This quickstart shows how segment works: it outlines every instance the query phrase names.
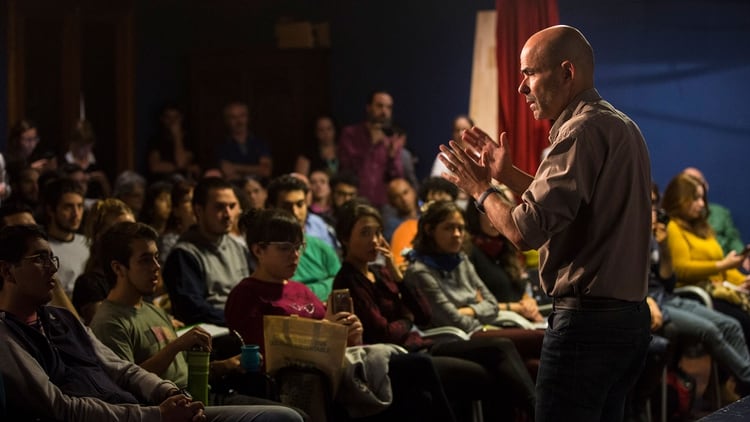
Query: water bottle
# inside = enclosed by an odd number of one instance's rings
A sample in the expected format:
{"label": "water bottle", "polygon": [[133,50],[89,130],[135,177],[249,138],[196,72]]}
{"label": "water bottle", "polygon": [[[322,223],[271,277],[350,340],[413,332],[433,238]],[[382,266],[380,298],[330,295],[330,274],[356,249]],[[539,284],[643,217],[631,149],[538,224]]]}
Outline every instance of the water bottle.
{"label": "water bottle", "polygon": [[187,389],[196,401],[200,401],[207,405],[208,399],[209,361],[210,353],[200,348],[193,348],[187,352],[188,374],[188,385]]}

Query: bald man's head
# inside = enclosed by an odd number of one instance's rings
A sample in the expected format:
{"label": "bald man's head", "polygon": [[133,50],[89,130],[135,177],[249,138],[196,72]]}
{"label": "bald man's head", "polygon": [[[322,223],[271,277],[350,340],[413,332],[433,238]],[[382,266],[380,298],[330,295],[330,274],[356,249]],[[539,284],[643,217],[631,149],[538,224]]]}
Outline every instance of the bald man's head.
{"label": "bald man's head", "polygon": [[573,27],[564,25],[557,25],[542,30],[531,36],[525,45],[534,44],[539,50],[539,54],[546,58],[548,66],[556,66],[567,60],[572,62],[579,68],[578,71],[588,73],[593,77],[594,61],[593,49],[589,43],[580,31]]}
{"label": "bald man's head", "polygon": [[525,44],[521,53],[521,71],[524,77],[518,92],[526,96],[536,119],[556,119],[573,98],[582,92],[594,86],[593,76],[594,64],[593,50],[583,35],[573,27],[560,25],[547,28],[532,35]]}
{"label": "bald man's head", "polygon": [[708,191],[708,183],[705,178],[702,172],[698,169],[694,167],[686,167],[682,172],[682,173],[690,176],[697,180],[702,184],[703,184],[706,191]]}

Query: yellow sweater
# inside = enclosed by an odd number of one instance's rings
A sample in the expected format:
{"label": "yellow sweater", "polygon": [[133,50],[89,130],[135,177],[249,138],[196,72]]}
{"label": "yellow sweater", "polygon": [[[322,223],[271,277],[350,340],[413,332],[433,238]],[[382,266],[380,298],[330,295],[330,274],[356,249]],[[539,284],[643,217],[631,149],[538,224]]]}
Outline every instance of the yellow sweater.
{"label": "yellow sweater", "polygon": [[707,238],[703,238],[681,227],[676,222],[670,222],[667,227],[668,237],[668,246],[672,257],[674,269],[678,285],[686,285],[708,280],[713,281],[729,281],[734,284],[742,284],[746,276],[736,269],[721,271],[717,269],[716,262],[724,258],[723,250],[717,240],[713,235]]}

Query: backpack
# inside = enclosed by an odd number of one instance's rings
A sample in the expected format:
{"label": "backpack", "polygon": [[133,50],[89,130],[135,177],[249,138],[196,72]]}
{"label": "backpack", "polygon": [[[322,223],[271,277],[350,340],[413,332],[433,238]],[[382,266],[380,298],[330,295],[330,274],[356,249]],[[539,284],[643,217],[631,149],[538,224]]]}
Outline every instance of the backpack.
{"label": "backpack", "polygon": [[681,368],[674,368],[667,371],[667,415],[670,420],[685,420],[690,417],[696,394],[696,382],[694,378],[686,373]]}

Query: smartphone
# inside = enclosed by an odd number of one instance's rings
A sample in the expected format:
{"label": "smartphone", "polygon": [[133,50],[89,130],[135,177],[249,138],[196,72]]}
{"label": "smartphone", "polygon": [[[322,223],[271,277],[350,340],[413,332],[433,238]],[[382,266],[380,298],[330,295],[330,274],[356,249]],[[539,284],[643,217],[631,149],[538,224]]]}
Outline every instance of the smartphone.
{"label": "smartphone", "polygon": [[350,294],[349,289],[335,289],[331,292],[332,296],[331,304],[333,308],[332,311],[334,314],[340,312],[352,312],[352,306],[350,298]]}

